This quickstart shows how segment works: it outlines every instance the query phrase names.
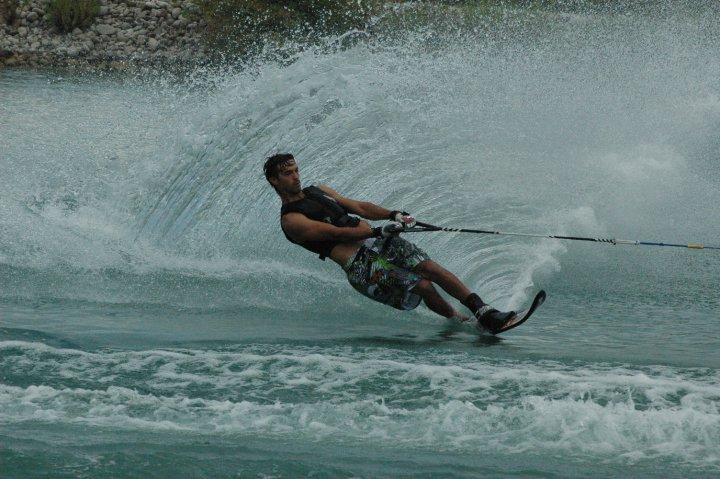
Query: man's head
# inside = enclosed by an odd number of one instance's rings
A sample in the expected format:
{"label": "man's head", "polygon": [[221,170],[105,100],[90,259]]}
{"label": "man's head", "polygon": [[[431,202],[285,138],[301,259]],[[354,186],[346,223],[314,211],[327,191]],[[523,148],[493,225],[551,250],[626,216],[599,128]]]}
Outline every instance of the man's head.
{"label": "man's head", "polygon": [[297,194],[302,191],[298,166],[292,154],[286,153],[280,153],[267,158],[264,167],[265,176],[268,181],[280,195],[284,194]]}

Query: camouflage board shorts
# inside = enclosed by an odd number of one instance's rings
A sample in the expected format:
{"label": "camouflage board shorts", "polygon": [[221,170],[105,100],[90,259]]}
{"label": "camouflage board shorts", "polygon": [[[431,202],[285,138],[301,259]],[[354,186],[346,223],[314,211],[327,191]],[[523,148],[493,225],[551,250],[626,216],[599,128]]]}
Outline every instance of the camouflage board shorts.
{"label": "camouflage board shorts", "polygon": [[410,291],[423,279],[420,275],[411,270],[421,262],[430,259],[424,251],[412,243],[397,236],[388,238],[368,239],[353,258],[348,261],[344,268],[347,274],[349,283],[358,291],[366,297],[401,310],[411,310],[418,306],[421,300],[420,296]]}

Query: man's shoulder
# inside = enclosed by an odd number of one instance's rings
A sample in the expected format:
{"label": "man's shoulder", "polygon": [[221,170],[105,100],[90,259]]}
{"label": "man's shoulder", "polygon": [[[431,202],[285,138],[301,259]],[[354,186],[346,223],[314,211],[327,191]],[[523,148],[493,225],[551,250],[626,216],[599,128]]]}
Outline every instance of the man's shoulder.
{"label": "man's shoulder", "polygon": [[314,192],[329,195],[333,191],[331,188],[324,184],[319,184],[315,185],[311,185],[304,189],[310,190],[312,192]]}
{"label": "man's shoulder", "polygon": [[329,186],[325,184],[319,184],[316,186],[311,186],[317,191],[337,201],[338,199],[342,198],[340,194]]}
{"label": "man's shoulder", "polygon": [[286,213],[281,216],[281,227],[285,227],[297,225],[301,224],[308,218],[304,214],[298,211],[291,211]]}

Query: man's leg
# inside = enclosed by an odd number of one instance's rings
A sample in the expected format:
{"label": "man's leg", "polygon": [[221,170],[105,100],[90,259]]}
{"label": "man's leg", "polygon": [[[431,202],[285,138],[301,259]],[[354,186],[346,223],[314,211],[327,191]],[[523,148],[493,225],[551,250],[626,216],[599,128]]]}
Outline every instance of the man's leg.
{"label": "man's leg", "polygon": [[471,311],[478,319],[482,325],[491,331],[499,329],[505,322],[513,316],[514,312],[500,312],[486,304],[477,294],[473,293],[453,274],[438,264],[431,260],[426,260],[419,263],[414,269],[419,274],[424,278],[437,284],[449,294],[457,299]]}
{"label": "man's leg", "polygon": [[435,289],[431,281],[423,278],[411,291],[421,297],[428,308],[434,312],[446,318],[459,317],[465,319],[467,319],[456,311]]}
{"label": "man's leg", "polygon": [[432,260],[424,260],[412,269],[424,278],[437,284],[446,292],[464,304],[466,300],[472,293],[455,275]]}

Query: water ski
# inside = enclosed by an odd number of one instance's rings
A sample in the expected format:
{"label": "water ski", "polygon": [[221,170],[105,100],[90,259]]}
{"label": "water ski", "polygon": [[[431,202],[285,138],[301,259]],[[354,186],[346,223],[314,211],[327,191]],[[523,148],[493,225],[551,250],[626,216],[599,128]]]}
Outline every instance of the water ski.
{"label": "water ski", "polygon": [[[535,296],[529,308],[515,313],[503,326],[500,330],[494,332],[493,334],[498,334],[514,328],[524,323],[545,300],[546,298],[546,293],[542,289]],[[488,331],[477,322],[477,328],[484,332]]]}

